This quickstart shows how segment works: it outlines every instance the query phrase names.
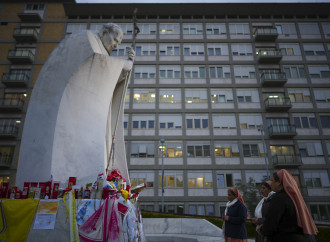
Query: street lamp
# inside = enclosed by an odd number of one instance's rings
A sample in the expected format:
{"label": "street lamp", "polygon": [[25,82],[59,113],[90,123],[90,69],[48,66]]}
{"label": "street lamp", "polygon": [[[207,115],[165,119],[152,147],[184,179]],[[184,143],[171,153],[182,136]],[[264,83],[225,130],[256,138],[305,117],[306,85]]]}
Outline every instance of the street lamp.
{"label": "street lamp", "polygon": [[160,140],[162,152],[162,185],[161,183],[162,189],[162,195],[161,206],[161,210],[164,214],[164,150],[165,138],[162,136]]}
{"label": "street lamp", "polygon": [[266,168],[266,174],[268,180],[270,176],[269,175],[269,171],[267,159],[267,153],[265,144],[264,135],[264,128],[262,124],[258,130],[261,131],[262,140],[264,152],[264,156]]}

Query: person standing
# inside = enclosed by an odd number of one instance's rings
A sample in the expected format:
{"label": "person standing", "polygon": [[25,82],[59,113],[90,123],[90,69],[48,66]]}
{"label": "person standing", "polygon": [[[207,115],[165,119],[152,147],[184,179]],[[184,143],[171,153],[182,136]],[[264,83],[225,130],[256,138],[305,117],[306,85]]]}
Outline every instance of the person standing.
{"label": "person standing", "polygon": [[269,207],[271,196],[275,193],[271,188],[271,181],[263,181],[261,185],[261,193],[263,197],[260,201],[255,210],[255,216],[256,217],[252,218],[252,222],[256,227],[257,234],[256,235],[255,241],[258,242],[264,242],[266,241],[264,237],[260,234],[259,230],[265,219],[265,215],[267,214]]}
{"label": "person standing", "polygon": [[239,191],[235,188],[229,188],[228,191],[228,200],[225,212],[223,216],[224,224],[223,229],[223,233],[225,237],[225,242],[247,242],[247,231],[245,226],[245,222],[247,218],[247,209],[245,206],[244,201]]}
{"label": "person standing", "polygon": [[303,199],[299,189],[292,175],[287,170],[283,169],[274,173],[271,186],[272,190],[276,192],[272,197],[269,205],[269,209],[262,227],[261,228],[261,233],[267,237],[267,241],[277,242],[278,241],[283,242],[287,241],[294,242],[304,242],[313,241],[313,235],[316,235],[318,231],[312,218]]}

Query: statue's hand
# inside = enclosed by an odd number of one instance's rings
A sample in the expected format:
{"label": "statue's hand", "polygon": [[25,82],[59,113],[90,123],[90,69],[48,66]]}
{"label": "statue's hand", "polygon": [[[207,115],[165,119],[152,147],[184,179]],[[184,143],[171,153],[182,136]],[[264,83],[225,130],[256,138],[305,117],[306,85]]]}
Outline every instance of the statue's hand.
{"label": "statue's hand", "polygon": [[130,48],[128,52],[128,59],[132,61],[133,62],[134,62],[136,54],[134,49],[132,48]]}

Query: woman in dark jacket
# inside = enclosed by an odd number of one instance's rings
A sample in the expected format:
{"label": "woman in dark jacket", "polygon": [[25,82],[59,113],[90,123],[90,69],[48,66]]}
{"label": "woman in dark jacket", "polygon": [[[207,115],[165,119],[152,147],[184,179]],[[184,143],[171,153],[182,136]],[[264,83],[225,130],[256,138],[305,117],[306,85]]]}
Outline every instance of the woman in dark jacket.
{"label": "woman in dark jacket", "polygon": [[285,242],[305,242],[311,241],[309,236],[317,234],[317,229],[302,197],[298,187],[294,179],[287,170],[283,169],[273,174],[272,189],[277,193],[273,195],[269,205],[269,210],[266,216],[265,222],[261,228],[261,233],[267,237],[267,241],[278,242],[276,241]]}
{"label": "woman in dark jacket", "polygon": [[244,204],[243,198],[242,197],[236,188],[232,188],[228,190],[228,204],[227,202],[225,213],[223,217],[224,221],[223,233],[224,233],[226,242],[247,242],[247,231],[245,226],[245,222],[247,217],[247,209]]}

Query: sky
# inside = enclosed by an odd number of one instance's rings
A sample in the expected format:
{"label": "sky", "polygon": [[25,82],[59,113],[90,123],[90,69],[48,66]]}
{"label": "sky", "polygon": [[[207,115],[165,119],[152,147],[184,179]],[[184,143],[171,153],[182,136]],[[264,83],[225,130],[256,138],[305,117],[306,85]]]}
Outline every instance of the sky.
{"label": "sky", "polygon": [[322,3],[327,2],[329,4],[330,0],[266,0],[268,1],[262,0],[76,0],[77,3]]}

